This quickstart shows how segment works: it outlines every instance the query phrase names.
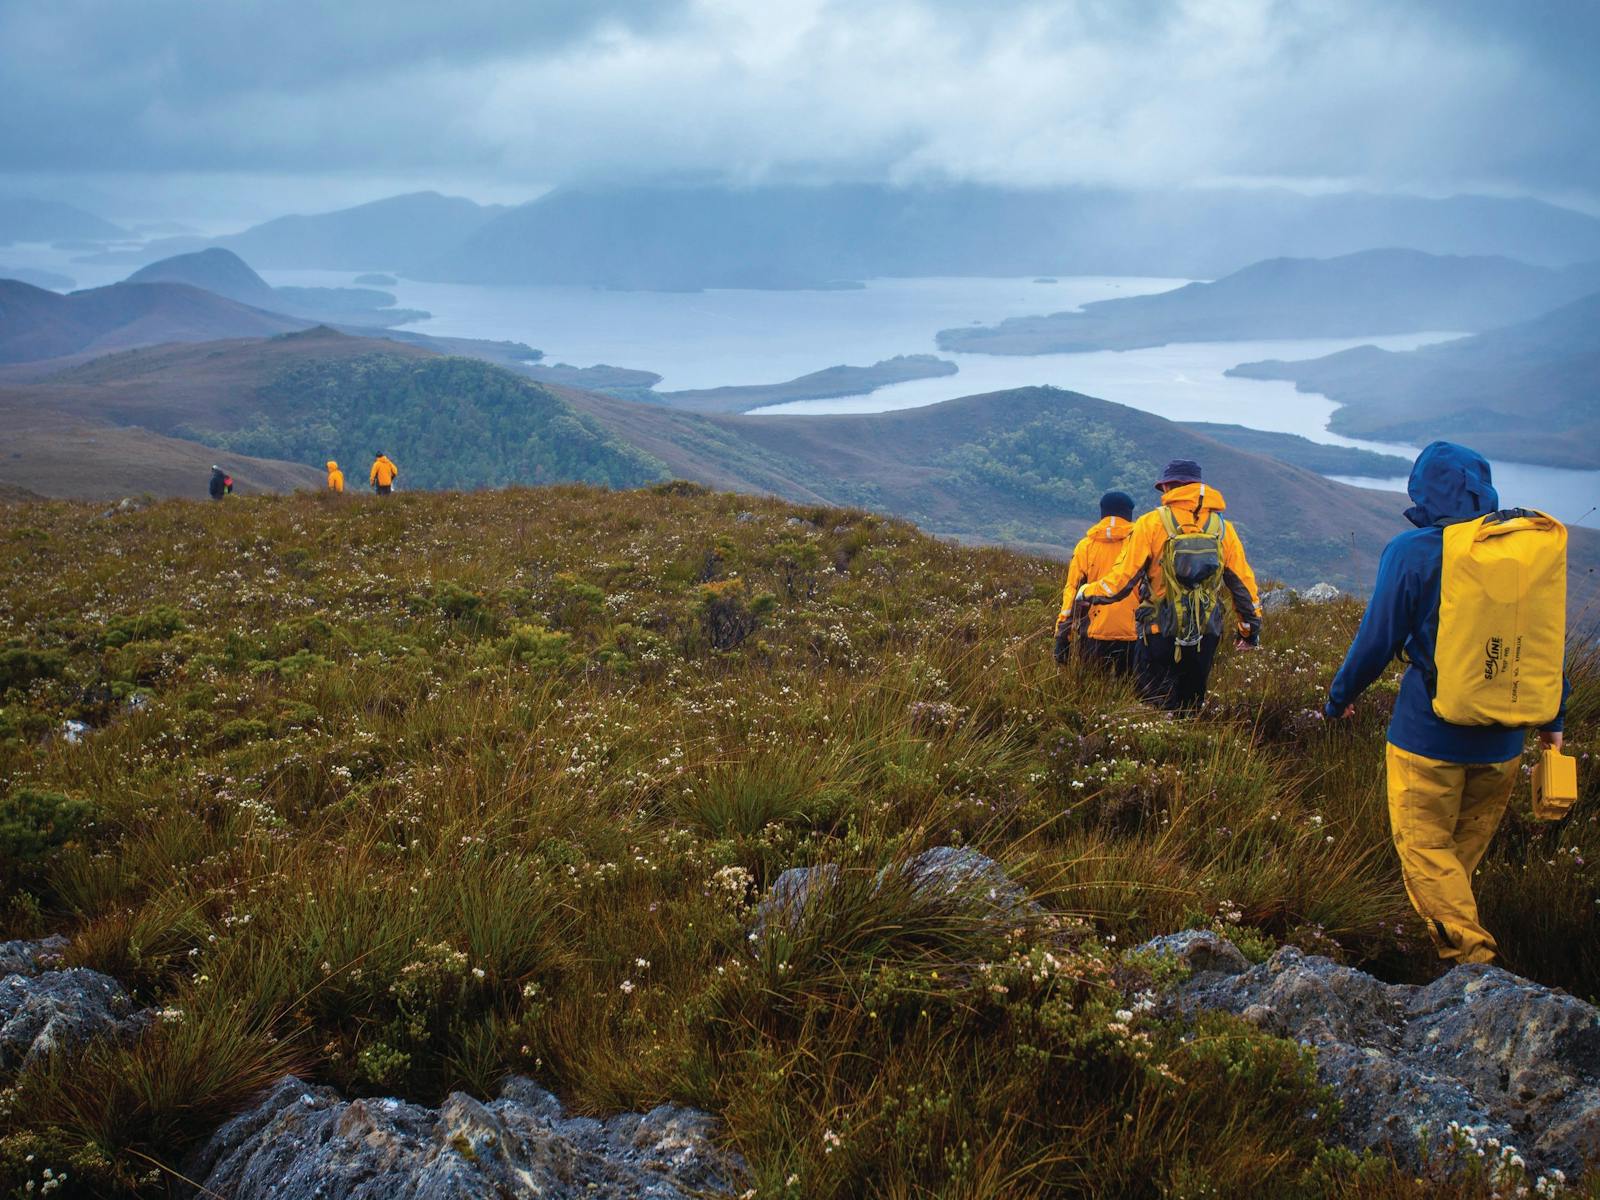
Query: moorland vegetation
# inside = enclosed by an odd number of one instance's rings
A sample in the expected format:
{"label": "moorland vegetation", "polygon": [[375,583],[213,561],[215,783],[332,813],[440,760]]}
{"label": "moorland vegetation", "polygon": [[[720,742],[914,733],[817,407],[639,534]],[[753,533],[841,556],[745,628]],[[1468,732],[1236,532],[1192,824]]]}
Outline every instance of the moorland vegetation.
{"label": "moorland vegetation", "polygon": [[[1511,1185],[1468,1170],[1443,1184],[1326,1146],[1335,1108],[1302,1048],[1217,1013],[1188,1023],[1159,1019],[1146,999],[1166,969],[1123,953],[1155,933],[1214,926],[1256,958],[1287,941],[1400,980],[1439,970],[1402,889],[1385,825],[1380,761],[1393,677],[1337,727],[1309,717],[1360,614],[1353,601],[1273,612],[1259,653],[1223,652],[1207,713],[1190,723],[1156,718],[1117,683],[1049,658],[1061,566],[1004,550],[960,548],[860,510],[798,507],[673,483],[623,493],[573,487],[367,499],[308,495],[156,504],[97,519],[95,506],[53,501],[6,506],[0,524],[0,935],[66,934],[68,961],[112,974],[158,1017],[135,1041],[68,1047],[8,1079],[0,1104],[0,1189],[21,1189],[47,1165],[70,1174],[62,1195],[181,1195],[184,1155],[231,1110],[285,1070],[357,1093],[436,1100],[451,1087],[487,1095],[508,1071],[530,1073],[582,1112],[604,1113],[677,1100],[712,1110],[758,1197],[1499,1196]],[[1536,826],[1519,801],[1483,867],[1478,892],[1512,969],[1592,998],[1600,989],[1596,790],[1586,770],[1585,795],[1565,823]],[[1042,908],[1007,922],[949,892],[900,886],[897,866],[935,845],[971,846],[996,859]],[[836,863],[840,882],[782,932],[751,940],[756,903],[784,868]],[[1600,711],[1600,673],[1581,657],[1567,729],[1581,751]]]}

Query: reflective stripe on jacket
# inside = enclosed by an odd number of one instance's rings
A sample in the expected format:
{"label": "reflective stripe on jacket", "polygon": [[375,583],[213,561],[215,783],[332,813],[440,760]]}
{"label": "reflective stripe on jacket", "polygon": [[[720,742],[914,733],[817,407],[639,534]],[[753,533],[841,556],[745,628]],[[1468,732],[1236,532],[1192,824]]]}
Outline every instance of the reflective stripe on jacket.
{"label": "reflective stripe on jacket", "polygon": [[[1108,573],[1118,558],[1133,527],[1129,521],[1114,516],[1104,518],[1088,530],[1075,548],[1066,577],[1057,630],[1065,623],[1070,624],[1076,594],[1079,587]],[[1112,641],[1130,641],[1136,638],[1135,611],[1139,601],[1132,593],[1117,603],[1090,606],[1087,634],[1089,639]]]}

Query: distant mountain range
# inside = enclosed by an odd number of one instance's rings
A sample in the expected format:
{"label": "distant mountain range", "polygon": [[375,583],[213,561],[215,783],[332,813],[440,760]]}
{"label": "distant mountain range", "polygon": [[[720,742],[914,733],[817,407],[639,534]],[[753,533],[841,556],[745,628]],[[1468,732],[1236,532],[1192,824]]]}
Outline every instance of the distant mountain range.
{"label": "distant mountain range", "polygon": [[1332,417],[1331,427],[1344,435],[1379,441],[1420,443],[1438,437],[1470,439],[1498,458],[1588,469],[1600,468],[1600,296],[1598,292],[1531,320],[1471,337],[1398,353],[1365,346],[1317,359],[1295,362],[1272,361],[1243,364],[1228,373],[1246,378],[1292,380],[1301,390],[1322,393],[1343,405]]}
{"label": "distant mountain range", "polygon": [[63,295],[14,280],[0,280],[0,364],[100,353],[163,342],[197,342],[230,337],[260,337],[303,328],[306,322],[241,304],[189,285],[174,283],[124,283]]}
{"label": "distant mountain range", "polygon": [[[52,361],[69,357],[83,359],[136,347],[271,335],[329,324],[354,334],[378,336],[439,353],[462,355],[522,370],[542,357],[543,352],[519,342],[431,336],[411,331],[382,329],[381,316],[400,310],[354,308],[299,316],[282,311],[308,293],[329,293],[336,302],[358,289],[272,289],[228,251],[214,250],[179,259],[147,276],[145,271],[122,283],[64,295],[0,276],[0,364],[47,364],[24,373],[35,377],[62,369],[64,363]],[[271,308],[240,300],[176,279],[200,279]]]}
{"label": "distant mountain range", "polygon": [[1435,254],[1506,256],[1549,267],[1600,258],[1600,219],[1537,201],[1470,196],[1441,199],[1352,193],[1312,196],[1278,190],[1206,189],[1146,193],[1094,189],[1012,190],[975,186],[836,185],[811,187],[654,186],[562,189],[510,210],[423,192],[325,214],[284,217],[220,239],[163,238],[138,251],[91,255],[91,261],[145,262],[218,244],[259,267],[395,272],[419,279],[465,283],[589,285],[633,289],[694,290],[708,287],[813,288],[882,276],[1128,274],[1212,279],[1268,257],[1334,257],[1379,246],[1404,246]]}
{"label": "distant mountain range", "polygon": [[0,196],[0,244],[23,243],[47,243],[65,240],[103,241],[126,240],[132,236],[129,232],[99,217],[71,205],[55,201],[15,196]]}
{"label": "distant mountain range", "polygon": [[372,326],[397,325],[425,319],[432,314],[420,310],[395,308],[394,294],[370,288],[272,287],[233,251],[219,247],[211,247],[157,261],[131,274],[125,283],[173,282],[186,283],[250,306],[280,311],[318,321],[347,321]]}
{"label": "distant mountain range", "polygon": [[1091,302],[1075,312],[1009,319],[994,326],[943,330],[937,337],[942,350],[1015,355],[1134,349],[1176,342],[1365,336],[1438,330],[1477,331],[1524,320],[1600,288],[1600,260],[1562,268],[1539,267],[1501,257],[1432,255],[1409,249],[1374,249],[1331,259],[1277,259],[1256,263],[1211,283],[1193,283],[1168,292]]}

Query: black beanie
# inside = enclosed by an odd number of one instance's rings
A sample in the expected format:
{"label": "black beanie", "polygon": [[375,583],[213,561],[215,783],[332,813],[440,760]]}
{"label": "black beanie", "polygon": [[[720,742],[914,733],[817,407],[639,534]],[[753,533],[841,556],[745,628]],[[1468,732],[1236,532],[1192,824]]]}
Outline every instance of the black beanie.
{"label": "black beanie", "polygon": [[1117,517],[1132,521],[1134,503],[1132,497],[1122,491],[1109,491],[1102,496],[1099,503],[1101,517]]}

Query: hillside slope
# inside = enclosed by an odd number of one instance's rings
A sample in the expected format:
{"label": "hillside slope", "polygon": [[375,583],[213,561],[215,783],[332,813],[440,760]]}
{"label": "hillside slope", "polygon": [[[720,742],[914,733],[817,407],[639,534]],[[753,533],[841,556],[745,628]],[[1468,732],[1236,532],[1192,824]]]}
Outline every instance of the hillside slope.
{"label": "hillside slope", "polygon": [[142,495],[204,499],[213,463],[222,465],[233,477],[238,496],[321,488],[325,475],[309,465],[230,453],[220,448],[131,426],[121,427],[52,412],[30,401],[18,401],[0,391],[0,446],[4,460],[0,465],[1,489],[15,486],[36,496],[112,501]]}
{"label": "hillside slope", "polygon": [[[1146,938],[1189,926],[1216,929],[1261,960],[1282,941],[1410,981],[1441,970],[1405,898],[1381,798],[1390,674],[1348,724],[1308,719],[1359,617],[1355,604],[1292,607],[1271,616],[1260,652],[1221,651],[1210,708],[1195,721],[1152,720],[1120,685],[1049,657],[1061,565],[1004,551],[963,549],[862,512],[708,493],[681,484],[634,492],[565,488],[400,496],[384,504],[306,495],[158,505],[96,521],[98,506],[49,502],[10,507],[0,542],[0,786],[10,847],[0,875],[0,939],[65,934],[68,965],[109,973],[152,1018],[123,1041],[73,1044],[2,1076],[15,1101],[0,1109],[0,1187],[23,1195],[46,1163],[88,1196],[157,1200],[192,1146],[284,1072],[355,1095],[470,1108],[512,1071],[532,1076],[579,1113],[643,1112],[668,1100],[709,1109],[760,1194],[821,1200],[946,1195],[972,1200],[1134,1200],[1201,1193],[1251,1200],[1420,1197],[1416,1170],[1320,1151],[1338,1124],[1303,1046],[1222,1014],[1180,1019],[1159,1003],[1172,975],[1120,957]],[[1600,989],[1600,822],[1532,823],[1515,804],[1474,882],[1512,969],[1583,996]],[[1579,661],[1568,737],[1587,746],[1600,706],[1594,667]],[[349,1115],[355,1138],[414,1111],[372,1100]],[[787,869],[813,867],[799,900],[758,909]],[[1470,1158],[1458,1200],[1505,1195]],[[429,1149],[443,1163],[500,1149],[465,1137]],[[1580,805],[1600,800],[1593,772]]]}
{"label": "hillside slope", "polygon": [[[538,384],[474,359],[441,356],[431,350],[381,339],[359,338],[318,327],[277,338],[163,346],[100,357],[47,378],[0,388],[0,404],[37,410],[41,426],[51,413],[67,421],[141,426],[159,434],[204,443],[218,453],[315,465],[334,457],[351,469],[353,483],[381,448],[401,464],[403,487],[486,487],[556,480],[632,485],[659,477],[661,466],[607,433]],[[77,495],[66,478],[47,494]]]}
{"label": "hillside slope", "polygon": [[1171,457],[1198,458],[1225,497],[1261,571],[1302,583],[1324,578],[1351,587],[1370,579],[1379,549],[1400,528],[1396,506],[1373,492],[1342,486],[1275,460],[1245,453],[1150,414],[1058,389],[1032,388],[965,398],[898,412],[850,416],[688,417],[635,406],[574,398],[682,476],[721,486],[754,487],[796,500],[858,505],[906,517],[933,532],[1068,551],[1096,515],[1098,496],[1115,486],[1153,503],[1152,480]]}
{"label": "hillside slope", "polygon": [[[1225,497],[1260,572],[1299,585],[1325,580],[1354,590],[1369,586],[1381,546],[1402,527],[1400,499],[1346,486],[1134,409],[1049,388],[1019,389],[887,414],[821,417],[708,416],[542,384],[472,360],[440,357],[423,348],[315,329],[279,338],[151,348],[99,358],[43,379],[0,381],[0,403],[72,420],[140,427],[216,448],[211,452],[316,466],[332,456],[359,473],[380,448],[400,462],[402,486],[472,488],[572,480],[631,486],[672,475],[720,488],[769,493],[800,502],[856,505],[910,519],[934,533],[1066,554],[1095,516],[1099,494],[1115,486],[1153,503],[1150,482],[1171,457],[1197,458]],[[1572,549],[1587,589],[1600,540],[1579,534]],[[69,474],[52,486],[13,480],[51,495],[84,494]],[[0,482],[21,466],[0,456]]]}
{"label": "hillside slope", "polygon": [[1482,330],[1537,316],[1600,287],[1600,262],[1556,270],[1494,257],[1449,257],[1385,248],[1329,259],[1277,259],[1259,262],[1212,282],[1194,283],[1163,293],[1090,302],[1078,311],[1007,319],[996,326],[948,329],[938,334],[940,348],[951,351],[1012,355],[1136,349],[1174,342],[1343,337],[1443,330]]}
{"label": "hillside slope", "polygon": [[13,280],[0,280],[0,364],[104,352],[147,344],[266,336],[305,328],[309,322],[244,305],[188,285],[173,283],[119,284],[62,295]]}
{"label": "hillside slope", "polygon": [[1436,437],[1491,439],[1496,457],[1564,467],[1600,469],[1600,291],[1533,320],[1471,337],[1397,353],[1366,345],[1319,359],[1292,362],[1271,361],[1242,364],[1227,373],[1251,378],[1292,380],[1300,390],[1322,393],[1343,405],[1332,417],[1331,428],[1346,435],[1381,441],[1421,443]]}
{"label": "hillside slope", "polygon": [[1302,584],[1324,578],[1350,587],[1367,579],[1377,551],[1395,527],[1393,509],[1380,498],[1224,445],[1123,406],[1049,389],[1025,389],[882,415],[827,417],[706,416],[538,384],[485,365],[390,343],[316,329],[280,338],[152,348],[91,361],[46,379],[0,388],[0,397],[75,419],[134,425],[254,457],[317,464],[330,457],[362,466],[381,448],[399,460],[406,487],[475,487],[565,479],[631,485],[667,475],[807,501],[859,505],[905,517],[943,534],[1069,550],[1093,515],[1100,492],[1115,485],[1145,497],[1156,472],[1169,457],[1200,457],[1234,507],[1264,570]]}

